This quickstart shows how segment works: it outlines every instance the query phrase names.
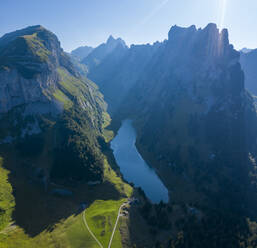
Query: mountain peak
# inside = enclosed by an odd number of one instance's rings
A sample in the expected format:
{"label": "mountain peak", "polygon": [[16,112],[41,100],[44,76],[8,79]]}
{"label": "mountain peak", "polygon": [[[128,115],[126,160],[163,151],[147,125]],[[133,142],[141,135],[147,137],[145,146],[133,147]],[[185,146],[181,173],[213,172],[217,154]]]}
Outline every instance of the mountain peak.
{"label": "mountain peak", "polygon": [[124,47],[126,47],[126,45],[125,41],[120,38],[115,39],[111,34],[109,37],[110,38],[108,38],[106,43],[107,45],[116,46],[119,44],[120,44]]}
{"label": "mountain peak", "polygon": [[214,30],[218,30],[217,26],[218,25],[214,23],[210,23],[203,29]]}
{"label": "mountain peak", "polygon": [[28,30],[34,31],[33,30],[35,31],[42,30],[47,30],[48,31],[44,26],[40,25],[31,25],[33,26],[29,26],[23,29],[20,30],[25,30],[23,31]]}
{"label": "mountain peak", "polygon": [[169,40],[177,37],[183,36],[196,32],[197,30],[195,25],[193,25],[187,28],[188,27],[182,27],[175,25],[176,26],[172,26],[170,30],[168,35],[169,39]]}
{"label": "mountain peak", "polygon": [[107,44],[108,43],[115,41],[114,37],[111,35],[110,35],[107,40]]}
{"label": "mountain peak", "polygon": [[4,36],[0,38],[0,70],[3,70],[5,68],[14,68],[18,70],[24,77],[28,78],[32,78],[37,74],[42,72],[46,67],[56,67],[60,65],[66,68],[73,75],[77,76],[72,64],[64,53],[59,41],[56,35],[39,24],[34,26],[30,26],[20,30],[5,34]]}
{"label": "mountain peak", "polygon": [[53,40],[58,41],[57,37],[51,32],[42,26],[40,25],[37,25],[33,26],[29,26],[25,28],[8,33],[0,37],[0,48],[5,46],[16,39],[20,37],[28,36],[38,34],[36,35],[40,34],[42,37],[42,39],[49,39]]}
{"label": "mountain peak", "polygon": [[[174,26],[170,29],[168,37],[168,43],[172,48],[177,55],[181,57],[181,53],[187,55],[190,53],[201,54],[203,60],[210,61],[210,58],[223,58],[223,56],[236,56],[238,57],[233,49],[233,46],[229,44],[229,35],[227,29],[219,30],[216,24],[210,22],[205,28],[201,29],[201,28],[197,29],[194,25],[187,28],[183,27]],[[205,53],[201,52],[203,51],[203,46],[205,50]]]}

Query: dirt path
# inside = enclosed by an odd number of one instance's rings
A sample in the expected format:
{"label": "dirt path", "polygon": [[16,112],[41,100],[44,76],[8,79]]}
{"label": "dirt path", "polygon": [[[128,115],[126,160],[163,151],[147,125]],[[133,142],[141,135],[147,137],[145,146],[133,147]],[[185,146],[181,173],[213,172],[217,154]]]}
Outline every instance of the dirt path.
{"label": "dirt path", "polygon": [[115,233],[115,231],[117,227],[118,222],[120,217],[120,210],[123,209],[121,208],[127,204],[125,203],[123,203],[120,207],[118,211],[118,213],[115,225],[112,233],[111,238],[109,243],[108,248],[111,248],[111,244]]}
{"label": "dirt path", "polygon": [[[111,248],[112,241],[118,224],[119,219],[121,215],[120,216],[120,212],[122,208],[122,207],[126,205],[126,203],[123,203],[120,207],[118,211],[117,217],[114,228],[113,227],[113,231],[109,242],[108,248]],[[82,215],[83,221],[87,229],[91,235],[101,248],[103,248],[103,246],[95,236],[91,230],[90,229],[88,225],[86,220],[85,213],[86,210],[85,210]]]}
{"label": "dirt path", "polygon": [[83,221],[86,227],[91,235],[95,240],[101,248],[103,248],[102,244],[101,244],[90,229],[87,223],[85,216],[85,210],[83,213]]}

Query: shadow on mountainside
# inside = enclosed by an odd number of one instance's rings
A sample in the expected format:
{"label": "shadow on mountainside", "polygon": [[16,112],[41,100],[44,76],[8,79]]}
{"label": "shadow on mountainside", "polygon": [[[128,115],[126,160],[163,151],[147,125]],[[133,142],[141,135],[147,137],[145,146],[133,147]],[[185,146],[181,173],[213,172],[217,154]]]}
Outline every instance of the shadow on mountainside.
{"label": "shadow on mountainside", "polygon": [[[16,156],[17,155],[9,150],[4,152],[4,167],[10,171],[9,180],[13,188],[13,194],[15,198],[15,209],[13,213],[13,218],[16,224],[22,228],[29,236],[33,237],[46,230],[48,231],[52,231],[55,225],[62,220],[68,218],[69,216],[78,214],[83,210],[81,206],[82,203],[91,204],[95,199],[104,200],[116,200],[120,198],[120,194],[111,183],[107,182],[98,185],[90,186],[85,183],[78,183],[75,185],[64,186],[51,184],[46,191],[44,186],[38,182],[33,182],[28,174],[24,165]],[[51,193],[52,189],[56,189],[59,188],[71,191],[73,196],[58,196]]]}

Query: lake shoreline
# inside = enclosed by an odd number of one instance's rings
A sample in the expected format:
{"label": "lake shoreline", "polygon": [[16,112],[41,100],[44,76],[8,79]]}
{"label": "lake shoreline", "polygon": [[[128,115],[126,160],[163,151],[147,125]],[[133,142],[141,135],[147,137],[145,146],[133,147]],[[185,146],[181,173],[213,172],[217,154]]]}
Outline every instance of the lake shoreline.
{"label": "lake shoreline", "polygon": [[145,193],[148,198],[154,203],[158,203],[161,201],[165,202],[169,202],[169,194],[168,190],[165,186],[156,172],[152,167],[148,165],[139,152],[136,145],[136,131],[132,124],[132,120],[124,120],[114,139],[110,143],[116,162],[120,168],[120,171],[127,182],[133,183],[137,187],[141,187]]}

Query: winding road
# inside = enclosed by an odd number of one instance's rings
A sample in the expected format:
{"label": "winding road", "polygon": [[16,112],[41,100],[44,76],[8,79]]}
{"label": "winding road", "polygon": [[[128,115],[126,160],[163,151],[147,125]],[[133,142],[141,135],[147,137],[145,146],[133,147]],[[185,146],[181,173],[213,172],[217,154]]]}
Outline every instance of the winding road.
{"label": "winding road", "polygon": [[[117,217],[114,228],[113,227],[113,231],[109,242],[108,248],[111,248],[112,241],[118,224],[119,219],[121,215],[120,216],[120,212],[123,206],[124,206],[128,203],[122,203],[118,211]],[[86,220],[85,213],[86,210],[85,209],[82,216],[83,220],[83,221],[86,227],[91,235],[101,248],[103,248],[103,246],[93,233],[90,229],[88,225]]]}

